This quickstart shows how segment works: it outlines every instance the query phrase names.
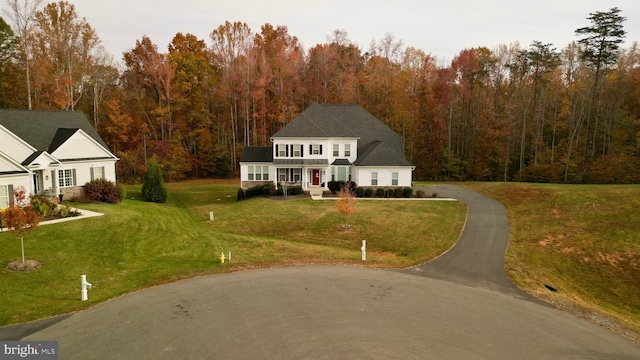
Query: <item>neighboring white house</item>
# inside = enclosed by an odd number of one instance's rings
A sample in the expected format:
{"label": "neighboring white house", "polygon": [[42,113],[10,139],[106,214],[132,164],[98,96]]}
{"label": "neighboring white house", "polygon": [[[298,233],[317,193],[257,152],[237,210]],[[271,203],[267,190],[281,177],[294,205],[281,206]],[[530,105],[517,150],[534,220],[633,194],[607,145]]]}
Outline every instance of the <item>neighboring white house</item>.
{"label": "neighboring white house", "polygon": [[402,138],[359,105],[325,105],[313,104],[278,132],[271,137],[272,147],[244,147],[240,162],[241,187],[246,188],[262,184],[273,183],[277,186],[301,186],[305,190],[316,188],[327,190],[329,181],[353,181],[359,186],[389,187],[398,186],[411,186],[414,167],[405,157]]}
{"label": "neighboring white house", "polygon": [[13,190],[22,186],[28,194],[42,194],[52,196],[63,195],[73,197],[81,194],[85,183],[98,178],[103,178],[116,182],[115,163],[118,159],[110,150],[83,114],[79,112],[20,110],[0,110],[0,209],[7,207],[13,203]]}

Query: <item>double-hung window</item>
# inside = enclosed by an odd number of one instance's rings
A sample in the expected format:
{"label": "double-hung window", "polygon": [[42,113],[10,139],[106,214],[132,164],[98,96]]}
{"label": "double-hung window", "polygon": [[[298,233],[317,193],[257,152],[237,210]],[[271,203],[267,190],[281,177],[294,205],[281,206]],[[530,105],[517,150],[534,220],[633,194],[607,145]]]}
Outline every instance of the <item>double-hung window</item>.
{"label": "double-hung window", "polygon": [[351,156],[351,148],[350,144],[345,144],[344,147],[344,156],[347,157]]}
{"label": "double-hung window", "polygon": [[252,180],[258,181],[269,180],[269,166],[255,166],[249,165],[247,169],[247,179],[250,181],[254,181]]}
{"label": "double-hung window", "polygon": [[310,147],[310,154],[313,155],[322,155],[322,148],[321,144],[311,144]]}
{"label": "double-hung window", "polygon": [[293,147],[293,156],[296,157],[302,157],[302,145],[300,144],[294,144]]}
{"label": "double-hung window", "polygon": [[93,167],[91,168],[90,169],[90,177],[92,181],[95,180],[104,178],[104,167]]}
{"label": "double-hung window", "polygon": [[3,209],[8,207],[12,205],[12,195],[13,190],[11,185],[0,185],[0,209]]}
{"label": "double-hung window", "polygon": [[76,173],[75,169],[62,169],[58,170],[58,183],[59,187],[63,188],[64,187],[69,187],[76,186]]}
{"label": "double-hung window", "polygon": [[392,186],[397,186],[398,184],[398,172],[392,172]]}
{"label": "double-hung window", "polygon": [[279,144],[278,147],[277,157],[286,157],[286,152],[288,145],[283,144]]}
{"label": "double-hung window", "polygon": [[339,155],[339,144],[333,144],[333,155],[334,157],[338,157]]}
{"label": "double-hung window", "polygon": [[378,173],[376,172],[372,172],[371,175],[371,185],[373,186],[377,186],[378,184]]}

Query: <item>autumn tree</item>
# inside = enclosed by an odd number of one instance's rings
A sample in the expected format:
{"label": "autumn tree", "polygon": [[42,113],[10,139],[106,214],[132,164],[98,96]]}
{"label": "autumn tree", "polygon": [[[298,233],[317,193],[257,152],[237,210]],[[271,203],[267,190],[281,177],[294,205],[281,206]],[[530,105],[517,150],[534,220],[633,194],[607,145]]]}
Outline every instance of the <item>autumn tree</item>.
{"label": "autumn tree", "polygon": [[26,195],[26,191],[23,186],[15,189],[13,194],[14,198],[14,203],[7,208],[3,210],[2,220],[9,230],[13,234],[20,238],[21,243],[22,261],[23,265],[25,263],[24,240],[24,234],[29,231],[35,229],[38,225],[42,218],[32,207]]}
{"label": "autumn tree", "polygon": [[9,10],[5,11],[5,14],[13,21],[15,32],[19,39],[25,65],[25,70],[26,74],[25,79],[26,83],[28,110],[32,109],[30,65],[31,50],[30,45],[30,40],[28,33],[35,16],[42,3],[42,0],[6,0]]}
{"label": "autumn tree", "polygon": [[338,193],[338,198],[335,203],[338,210],[341,214],[345,215],[345,224],[342,229],[349,229],[350,227],[348,220],[350,215],[356,211],[355,204],[356,206],[356,197],[353,191],[350,189],[349,184],[345,184],[342,189]]}
{"label": "autumn tree", "polygon": [[75,110],[77,103],[86,92],[85,81],[94,62],[93,53],[100,41],[95,31],[84,18],[80,18],[73,4],[63,1],[47,5],[34,16],[34,29],[29,35],[29,40],[33,45],[31,50],[38,73],[36,85],[39,89],[38,98],[40,108],[51,108],[63,110]]}
{"label": "autumn tree", "polygon": [[[591,13],[587,19],[592,22],[590,26],[580,28],[575,31],[576,35],[583,36],[578,42],[583,46],[580,53],[582,59],[592,66],[594,73],[590,96],[590,104],[586,127],[586,137],[584,143],[583,176],[587,177],[589,160],[593,157],[593,152],[595,151],[598,133],[599,119],[602,112],[597,104],[598,94],[602,88],[601,83],[602,71],[616,63],[620,51],[619,46],[623,41],[626,32],[623,28],[623,22],[627,19],[620,15],[621,10],[615,7],[608,11]],[[591,145],[591,151],[587,148]]]}

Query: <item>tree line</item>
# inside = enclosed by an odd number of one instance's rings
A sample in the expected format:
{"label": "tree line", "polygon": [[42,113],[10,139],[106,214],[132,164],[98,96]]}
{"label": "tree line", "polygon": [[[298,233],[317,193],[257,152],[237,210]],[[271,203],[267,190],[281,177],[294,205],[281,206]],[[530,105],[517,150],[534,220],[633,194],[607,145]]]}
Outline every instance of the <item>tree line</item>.
{"label": "tree line", "polygon": [[263,25],[257,33],[242,22],[226,22],[213,29],[206,40],[187,33],[177,33],[164,51],[147,36],[137,40],[131,50],[122,54],[122,63],[117,63],[102,46],[97,33],[69,2],[61,1],[42,5],[40,0],[5,0],[8,8],[0,22],[0,108],[83,111],[119,159],[117,170],[120,181],[140,181],[151,158],[157,159],[167,182],[188,178],[237,176],[239,160],[243,146],[269,146],[271,136],[312,103],[359,104],[403,137],[407,158],[416,165],[414,179],[557,182],[566,183],[640,183],[640,54],[636,41],[621,49],[625,33],[623,26],[625,19],[618,8],[591,13],[575,32],[577,40],[558,50],[553,44],[536,41],[524,47],[517,43],[461,50],[447,66],[423,50],[407,46],[390,34],[364,48],[352,42],[344,30],[335,30],[325,42],[306,50],[285,26]]}

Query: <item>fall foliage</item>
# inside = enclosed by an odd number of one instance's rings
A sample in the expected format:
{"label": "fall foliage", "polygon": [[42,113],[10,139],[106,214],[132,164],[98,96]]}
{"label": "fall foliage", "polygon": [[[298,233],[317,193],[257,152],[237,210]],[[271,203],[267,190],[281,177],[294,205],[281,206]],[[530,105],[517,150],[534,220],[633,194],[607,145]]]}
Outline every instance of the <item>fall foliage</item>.
{"label": "fall foliage", "polygon": [[356,206],[356,197],[348,185],[345,185],[338,193],[338,198],[335,203],[336,207],[341,214],[345,216],[345,224],[343,227],[345,230],[350,228],[348,221],[350,215],[356,211],[355,204]]}
{"label": "fall foliage", "polygon": [[0,107],[83,111],[119,159],[117,173],[120,182],[141,182],[149,159],[156,157],[167,182],[189,178],[237,176],[239,160],[243,146],[270,146],[270,137],[312,103],[359,104],[403,137],[407,158],[416,165],[414,180],[467,180],[584,183],[639,183],[640,175],[640,48],[632,40],[626,48],[621,47],[625,20],[619,8],[595,12],[585,17],[585,26],[575,30],[577,40],[561,48],[540,40],[523,47],[518,43],[463,49],[448,64],[388,33],[365,48],[352,42],[345,31],[337,30],[328,36],[326,42],[304,50],[298,38],[283,25],[263,24],[257,32],[242,22],[226,22],[212,29],[207,40],[188,33],[177,33],[169,44],[157,44],[147,36],[131,40],[132,49],[122,54],[121,68],[100,44],[99,35],[69,2],[61,1],[40,6],[40,0],[6,0],[10,4],[32,4],[0,23]]}
{"label": "fall foliage", "polygon": [[25,189],[21,187],[14,190],[14,194],[15,203],[2,211],[2,222],[6,225],[10,232],[20,238],[21,242],[22,258],[22,262],[25,263],[24,240],[24,234],[27,232],[36,228],[42,219],[32,207],[27,198]]}

